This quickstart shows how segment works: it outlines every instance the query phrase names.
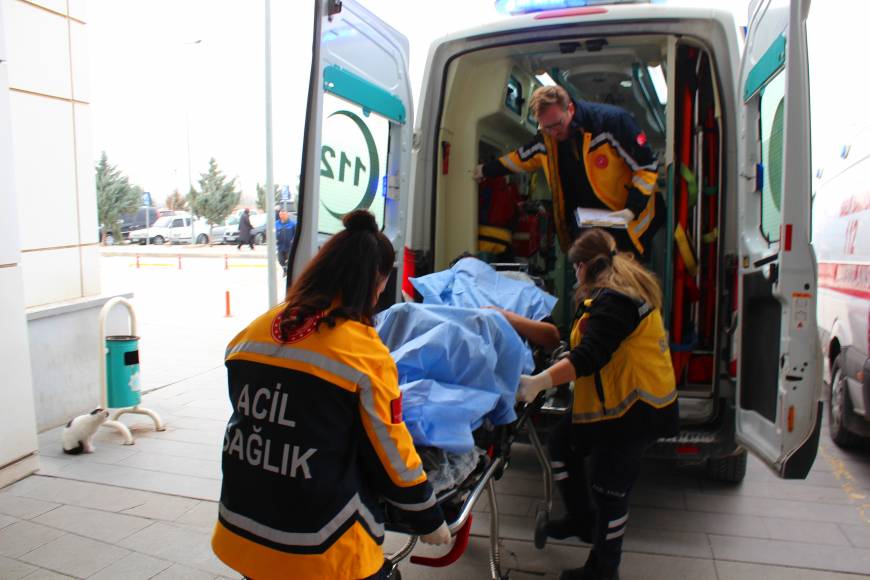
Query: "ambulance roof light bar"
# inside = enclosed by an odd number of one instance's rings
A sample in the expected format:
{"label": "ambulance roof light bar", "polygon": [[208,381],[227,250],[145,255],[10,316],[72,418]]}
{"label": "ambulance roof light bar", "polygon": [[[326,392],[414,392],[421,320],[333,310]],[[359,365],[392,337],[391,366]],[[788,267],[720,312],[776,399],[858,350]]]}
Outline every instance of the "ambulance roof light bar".
{"label": "ambulance roof light bar", "polygon": [[497,11],[507,14],[514,15],[561,10],[575,8],[621,4],[648,4],[655,0],[495,0],[495,6]]}

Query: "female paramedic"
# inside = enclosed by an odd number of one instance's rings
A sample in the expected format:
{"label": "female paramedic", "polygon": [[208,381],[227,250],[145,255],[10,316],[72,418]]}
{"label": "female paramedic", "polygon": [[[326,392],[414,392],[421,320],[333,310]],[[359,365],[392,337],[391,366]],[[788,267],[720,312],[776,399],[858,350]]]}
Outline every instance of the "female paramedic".
{"label": "female paramedic", "polygon": [[535,376],[521,376],[518,398],[529,403],[544,389],[574,380],[572,416],[554,430],[549,443],[553,475],[564,498],[568,517],[548,523],[546,534],[557,539],[575,536],[594,545],[583,568],[565,570],[559,578],[591,580],[618,578],[622,542],[628,518],[629,494],[638,475],[643,451],[658,437],[676,434],[678,427],[677,395],[667,339],[661,316],[661,292],[655,277],[630,257],[616,251],[616,241],[602,229],[592,229],[580,234],[567,255],[574,266],[577,279],[577,313],[570,337],[572,349],[567,357]]}
{"label": "female paramedic", "polygon": [[386,570],[381,544],[384,538],[383,512],[379,500],[389,502],[402,512],[403,519],[429,543],[447,543],[451,537],[402,416],[396,366],[372,325],[373,310],[394,263],[394,251],[388,239],[379,230],[372,214],[358,209],[344,217],[344,230],[331,237],[288,291],[286,302],[258,317],[228,344],[226,359],[230,401],[233,411],[224,436],[222,459],[223,477],[218,519],[212,537],[212,549],[222,561],[250,579],[342,579],[385,578]]}

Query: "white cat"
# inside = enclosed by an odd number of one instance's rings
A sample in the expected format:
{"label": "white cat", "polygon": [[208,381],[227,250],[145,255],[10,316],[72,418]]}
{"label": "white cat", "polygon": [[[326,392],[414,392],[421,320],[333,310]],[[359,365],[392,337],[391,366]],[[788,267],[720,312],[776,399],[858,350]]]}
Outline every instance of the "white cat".
{"label": "white cat", "polygon": [[92,453],[94,450],[92,443],[92,439],[98,429],[109,418],[109,411],[98,407],[88,414],[78,416],[69,421],[62,433],[63,451],[68,454]]}

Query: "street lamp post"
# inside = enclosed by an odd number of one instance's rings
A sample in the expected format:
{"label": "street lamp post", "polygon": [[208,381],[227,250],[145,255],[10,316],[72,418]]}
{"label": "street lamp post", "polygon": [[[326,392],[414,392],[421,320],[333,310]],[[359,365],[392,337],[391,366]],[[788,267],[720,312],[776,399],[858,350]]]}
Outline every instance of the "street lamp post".
{"label": "street lamp post", "polygon": [[[185,108],[186,124],[187,169],[188,175],[188,195],[192,189],[191,153],[190,140],[190,97],[192,84],[190,81],[190,63],[188,58],[187,68],[188,76],[188,89],[185,100],[186,104]],[[194,214],[192,204],[189,208],[190,220],[190,245],[192,246],[195,242]],[[185,46],[193,46],[201,44],[202,40],[199,39],[184,43]]]}
{"label": "street lamp post", "polygon": [[267,249],[268,303],[270,308],[276,305],[277,301],[276,290],[276,251],[273,170],[272,116],[271,57],[271,0],[265,0],[265,106],[266,152],[266,223]]}

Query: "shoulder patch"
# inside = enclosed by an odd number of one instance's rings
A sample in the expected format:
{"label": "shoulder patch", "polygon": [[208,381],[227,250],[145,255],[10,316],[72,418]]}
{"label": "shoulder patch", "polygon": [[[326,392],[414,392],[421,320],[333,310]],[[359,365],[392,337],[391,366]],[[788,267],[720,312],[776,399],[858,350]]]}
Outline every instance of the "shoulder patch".
{"label": "shoulder patch", "polygon": [[282,339],[281,324],[284,319],[283,312],[277,315],[273,320],[271,327],[271,336],[275,342],[287,344],[297,342],[305,338],[315,331],[322,316],[322,312],[306,320],[304,324]]}

